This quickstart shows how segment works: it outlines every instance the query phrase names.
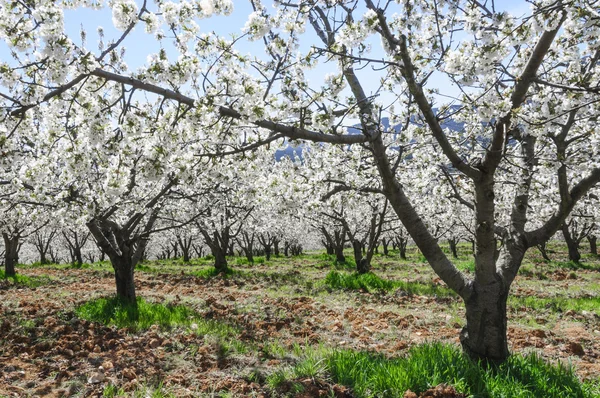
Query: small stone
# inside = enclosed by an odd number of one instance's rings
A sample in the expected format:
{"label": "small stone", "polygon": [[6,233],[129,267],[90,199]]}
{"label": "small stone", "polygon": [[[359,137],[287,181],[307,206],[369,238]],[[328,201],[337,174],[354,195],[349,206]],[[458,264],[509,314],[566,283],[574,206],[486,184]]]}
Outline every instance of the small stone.
{"label": "small stone", "polygon": [[90,384],[97,384],[102,382],[106,379],[104,374],[100,372],[96,372],[98,373],[95,373],[89,377],[88,382]]}
{"label": "small stone", "polygon": [[137,378],[137,376],[134,370],[130,368],[125,368],[122,373],[125,378],[129,380],[133,380]]}
{"label": "small stone", "polygon": [[567,351],[573,354],[582,357],[585,353],[585,352],[581,344],[580,344],[576,342],[569,342],[566,347]]}
{"label": "small stone", "polygon": [[546,336],[546,332],[540,329],[536,329],[538,330],[534,330],[530,333],[535,337],[540,338],[545,338]]}
{"label": "small stone", "polygon": [[161,345],[161,341],[158,339],[151,339],[148,344],[149,347],[153,349],[159,347]]}

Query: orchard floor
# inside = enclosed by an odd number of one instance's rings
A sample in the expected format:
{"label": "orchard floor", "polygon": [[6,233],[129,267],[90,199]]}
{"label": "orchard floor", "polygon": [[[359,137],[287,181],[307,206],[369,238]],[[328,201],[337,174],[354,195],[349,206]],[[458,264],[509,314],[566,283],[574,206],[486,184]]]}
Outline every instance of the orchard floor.
{"label": "orchard floor", "polygon": [[[143,393],[139,396],[161,396],[159,392],[176,396],[285,396],[285,383],[274,389],[268,382],[268,376],[293,366],[309,347],[333,347],[376,351],[392,357],[404,355],[409,347],[426,341],[439,341],[457,344],[459,332],[464,322],[462,303],[454,296],[416,295],[400,289],[374,292],[331,289],[321,282],[334,267],[323,255],[310,254],[294,258],[275,258],[265,263],[252,266],[231,264],[239,273],[228,278],[203,278],[190,274],[208,266],[150,262],[136,272],[137,295],[149,301],[185,304],[211,321],[233,326],[234,334],[227,337],[201,333],[194,326],[164,330],[154,327],[139,333],[78,319],[75,309],[90,299],[114,295],[114,278],[108,265],[98,265],[85,269],[74,269],[63,266],[20,267],[17,273],[46,281],[37,287],[27,287],[0,279],[0,397],[110,396],[109,392],[155,391],[155,395]],[[573,270],[565,263],[542,264],[533,252],[513,285],[509,308],[509,344],[513,352],[539,352],[546,360],[571,362],[580,378],[594,381],[600,377],[600,305],[594,305],[600,295],[600,260],[589,257],[584,259],[585,268]],[[383,279],[410,281],[424,286],[443,285],[428,266],[415,255],[403,262],[396,256],[376,256],[373,272]],[[352,396],[350,389],[325,380],[299,380],[309,386],[300,396]],[[459,263],[469,268],[469,259],[465,256]]]}

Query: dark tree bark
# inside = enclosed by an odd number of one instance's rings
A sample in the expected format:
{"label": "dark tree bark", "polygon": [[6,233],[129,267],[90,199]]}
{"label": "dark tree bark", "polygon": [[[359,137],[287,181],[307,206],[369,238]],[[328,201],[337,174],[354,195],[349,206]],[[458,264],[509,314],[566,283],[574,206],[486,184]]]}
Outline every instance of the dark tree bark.
{"label": "dark tree bark", "polygon": [[250,264],[254,263],[253,253],[254,249],[255,235],[254,233],[250,234],[246,231],[241,232],[241,239],[237,239],[238,243],[245,255],[247,260]]}
{"label": "dark tree bark", "polygon": [[229,268],[226,256],[229,249],[229,242],[231,238],[230,231],[230,227],[226,226],[220,231],[212,231],[212,234],[204,228],[199,227],[199,229],[204,238],[205,242],[211,251],[215,261],[214,265],[215,269],[218,274],[225,274],[229,272]]}
{"label": "dark tree bark", "polygon": [[395,239],[396,244],[398,248],[401,259],[406,260],[407,258],[406,254],[406,250],[408,242],[408,238],[401,236],[397,236]]}
{"label": "dark tree bark", "polygon": [[16,276],[16,271],[15,267],[18,262],[20,243],[21,236],[19,231],[10,234],[6,232],[2,233],[4,242],[5,249],[4,258],[4,271],[6,277],[12,277]]}
{"label": "dark tree bark", "polygon": [[448,238],[448,241],[451,253],[452,253],[453,258],[458,258],[458,253],[457,246],[458,240],[454,238]]}
{"label": "dark tree bark", "polygon": [[173,242],[171,245],[172,248],[173,258],[176,259],[180,257],[179,254],[179,246],[177,242]]}
{"label": "dark tree bark", "polygon": [[389,254],[389,241],[385,238],[383,238],[382,241],[383,252],[385,256],[388,256]]}
{"label": "dark tree bark", "polygon": [[189,263],[190,261],[190,255],[192,244],[192,240],[193,240],[191,236],[183,236],[179,234],[176,235],[177,242],[181,250],[183,257],[183,262],[185,263]]}
{"label": "dark tree bark", "polygon": [[333,239],[334,247],[334,251],[336,258],[336,263],[345,264],[346,260],[344,253],[344,248],[346,240],[346,234],[345,229],[335,229]]}
{"label": "dark tree bark", "polygon": [[342,217],[338,220],[343,224],[349,238],[352,243],[354,257],[356,265],[356,270],[360,275],[371,271],[371,262],[380,237],[385,219],[385,215],[387,208],[387,199],[384,204],[383,211],[379,213],[375,212],[372,214],[367,234],[364,238],[364,241],[359,239],[356,233],[352,231],[346,220]]}
{"label": "dark tree bark", "polygon": [[537,247],[540,252],[542,256],[545,261],[550,262],[551,260],[551,259],[548,254],[546,246],[547,246],[547,242],[545,241],[537,245]]}
{"label": "dark tree bark", "polygon": [[334,244],[333,239],[331,235],[324,226],[321,226],[320,230],[323,237],[322,241],[321,242],[325,248],[328,255],[333,255],[334,253]]}
{"label": "dark tree bark", "polygon": [[257,235],[257,238],[259,242],[263,247],[263,248],[265,255],[267,261],[270,260],[273,250],[274,243],[276,239],[274,236],[269,233],[262,233]]}
{"label": "dark tree bark", "polygon": [[71,257],[71,263],[77,267],[81,267],[83,263],[82,249],[87,242],[90,236],[90,232],[84,234],[73,229],[68,229],[62,233],[63,236],[67,244]]}
{"label": "dark tree bark", "polygon": [[280,241],[278,238],[274,238],[273,243],[273,254],[276,256],[280,256],[280,249],[279,247]]}
{"label": "dark tree bark", "polygon": [[570,260],[576,263],[579,263],[581,256],[579,249],[579,243],[577,239],[572,236],[569,226],[566,222],[562,224],[561,228],[566,245],[567,244],[569,260]]}
{"label": "dark tree bark", "polygon": [[132,214],[122,226],[108,218],[118,209],[115,207],[109,210],[101,217],[94,218],[86,224],[101,251],[108,256],[115,272],[116,292],[117,299],[137,307],[134,277],[134,269],[142,257],[159,213],[158,203],[160,199],[168,193],[173,186],[177,184],[177,179],[172,179],[164,186],[162,190],[147,202],[143,211]]}
{"label": "dark tree bark", "polygon": [[46,257],[50,254],[51,244],[57,232],[56,230],[52,230],[47,233],[43,233],[39,231],[35,233],[33,239],[33,243],[39,255],[39,262],[43,265],[51,263]]}
{"label": "dark tree bark", "polygon": [[588,243],[589,241],[590,253],[594,255],[598,255],[597,246],[597,237],[594,235],[588,235],[587,237]]}
{"label": "dark tree bark", "polygon": [[115,274],[116,290],[116,295],[119,300],[133,305],[137,305],[135,288],[134,273],[135,267],[139,262],[148,240],[146,235],[150,233],[158,215],[158,210],[154,209],[151,213],[146,223],[142,233],[131,236],[130,230],[133,225],[139,223],[142,219],[144,215],[139,213],[132,217],[123,227],[110,220],[94,219],[87,223],[89,229],[96,242],[101,249],[109,258]]}
{"label": "dark tree bark", "polygon": [[204,255],[204,247],[201,245],[197,245],[193,244],[192,246],[197,258],[202,258]]}

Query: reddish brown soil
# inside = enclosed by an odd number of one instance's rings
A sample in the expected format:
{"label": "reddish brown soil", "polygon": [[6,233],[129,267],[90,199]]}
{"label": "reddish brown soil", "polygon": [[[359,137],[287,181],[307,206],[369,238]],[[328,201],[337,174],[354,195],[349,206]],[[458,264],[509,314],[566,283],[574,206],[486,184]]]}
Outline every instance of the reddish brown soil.
{"label": "reddish brown soil", "polygon": [[[237,339],[255,348],[244,354],[224,355],[219,341],[184,330],[162,331],[155,327],[143,332],[135,333],[82,320],[75,315],[74,308],[93,298],[112,295],[114,279],[110,272],[89,270],[26,269],[21,272],[30,276],[49,275],[53,283],[34,289],[16,286],[4,281],[0,285],[0,396],[26,397],[101,396],[106,385],[112,384],[128,391],[159,382],[178,397],[199,396],[225,390],[236,396],[268,397],[275,393],[266,386],[265,377],[274,371],[291,366],[295,358],[271,358],[263,349],[268,343],[277,342],[290,349],[295,345],[322,343],[326,345],[378,351],[392,356],[403,355],[410,346],[426,341],[457,342],[461,326],[444,313],[454,299],[396,294],[345,293],[344,300],[329,298],[323,294],[310,297],[303,294],[305,290],[279,296],[273,292],[273,281],[264,278],[216,279],[206,280],[182,274],[155,274],[138,272],[136,276],[138,295],[152,301],[180,302],[190,306],[207,318],[238,326],[241,330]],[[510,326],[508,332],[512,350],[520,352],[535,349],[549,360],[571,360],[582,377],[599,377],[600,369],[597,360],[600,349],[598,339],[599,321],[594,314],[564,313],[552,329]],[[293,381],[305,387],[299,397],[327,396],[352,397],[350,389],[322,380],[302,379]],[[439,386],[419,395],[407,391],[406,397],[462,397],[449,386]],[[276,394],[286,394],[285,382]]]}

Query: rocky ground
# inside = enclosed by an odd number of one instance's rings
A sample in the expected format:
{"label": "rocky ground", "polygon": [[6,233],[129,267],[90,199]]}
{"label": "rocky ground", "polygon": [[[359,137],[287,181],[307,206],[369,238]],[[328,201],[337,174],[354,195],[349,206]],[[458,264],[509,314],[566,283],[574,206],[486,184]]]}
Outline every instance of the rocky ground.
{"label": "rocky ground", "polygon": [[[72,269],[63,267],[21,268],[18,273],[47,281],[37,288],[23,287],[8,281],[0,281],[0,396],[15,397],[101,396],[109,386],[131,393],[160,385],[164,391],[178,397],[195,396],[281,396],[291,392],[284,382],[275,390],[267,382],[268,375],[294,365],[305,347],[318,345],[376,351],[392,357],[404,355],[409,347],[427,341],[458,342],[458,335],[464,321],[461,303],[457,298],[413,295],[400,290],[391,292],[335,291],[322,286],[320,282],[330,270],[317,259],[282,259],[255,266],[232,266],[244,272],[229,279],[217,278],[204,279],[188,274],[193,268],[184,266],[163,268],[158,264],[148,265],[147,271],[136,271],[137,293],[148,301],[186,304],[211,322],[232,326],[230,336],[220,337],[202,333],[194,326],[164,330],[154,327],[139,333],[78,319],[74,310],[89,299],[114,295],[114,278],[108,268]],[[573,364],[581,378],[600,378],[599,311],[542,309],[534,311],[517,303],[511,306],[509,320],[509,340],[513,352],[535,351],[551,361],[567,361]],[[574,273],[560,269],[542,272],[534,268],[520,275],[513,288],[514,297],[587,297],[598,292],[600,277],[596,270],[578,270]],[[381,277],[415,282],[440,284],[426,264],[406,262],[380,257],[374,271]],[[306,387],[295,396],[321,396],[352,397],[351,390],[325,379],[294,380]],[[439,386],[422,396],[459,397],[450,386]],[[406,397],[418,397],[408,390]]]}

